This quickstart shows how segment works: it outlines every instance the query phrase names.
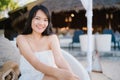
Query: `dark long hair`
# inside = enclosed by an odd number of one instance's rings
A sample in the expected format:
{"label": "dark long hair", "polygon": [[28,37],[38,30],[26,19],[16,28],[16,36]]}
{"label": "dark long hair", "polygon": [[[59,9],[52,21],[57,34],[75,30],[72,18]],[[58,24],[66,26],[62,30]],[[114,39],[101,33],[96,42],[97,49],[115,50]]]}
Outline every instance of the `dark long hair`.
{"label": "dark long hair", "polygon": [[50,15],[48,10],[45,6],[41,5],[37,5],[35,6],[30,10],[28,18],[26,22],[26,24],[22,34],[31,34],[33,30],[32,29],[32,25],[31,27],[32,20],[35,16],[38,10],[42,10],[46,15],[48,19],[48,25],[44,32],[41,34],[44,36],[48,35],[53,34],[53,33],[50,20]]}

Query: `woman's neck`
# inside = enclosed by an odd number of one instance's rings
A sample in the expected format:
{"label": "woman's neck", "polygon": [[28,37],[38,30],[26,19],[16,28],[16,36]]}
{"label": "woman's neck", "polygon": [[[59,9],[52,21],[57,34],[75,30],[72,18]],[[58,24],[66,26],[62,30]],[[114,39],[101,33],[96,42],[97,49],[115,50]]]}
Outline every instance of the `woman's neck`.
{"label": "woman's neck", "polygon": [[42,34],[37,34],[39,33],[32,32],[31,36],[33,37],[31,38],[38,40],[42,38],[43,37]]}

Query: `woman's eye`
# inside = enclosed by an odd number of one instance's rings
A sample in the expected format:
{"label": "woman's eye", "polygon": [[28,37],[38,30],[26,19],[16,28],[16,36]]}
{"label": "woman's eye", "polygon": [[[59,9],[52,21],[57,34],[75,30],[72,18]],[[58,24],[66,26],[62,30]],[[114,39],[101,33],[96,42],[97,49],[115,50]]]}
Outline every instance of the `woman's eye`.
{"label": "woman's eye", "polygon": [[48,19],[43,20],[46,21],[48,21]]}
{"label": "woman's eye", "polygon": [[40,18],[36,17],[35,18],[35,19],[40,20]]}

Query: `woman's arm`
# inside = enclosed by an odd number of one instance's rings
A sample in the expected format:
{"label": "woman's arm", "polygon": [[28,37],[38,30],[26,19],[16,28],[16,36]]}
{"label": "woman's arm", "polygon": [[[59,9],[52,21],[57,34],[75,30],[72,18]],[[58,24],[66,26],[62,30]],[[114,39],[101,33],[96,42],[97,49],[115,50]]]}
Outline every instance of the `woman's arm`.
{"label": "woman's arm", "polygon": [[69,70],[71,73],[72,71],[69,64],[68,63],[63,56],[61,52],[61,50],[58,38],[56,35],[51,35],[49,41],[50,39],[50,47],[52,50],[54,55],[55,61],[57,66],[62,69]]}

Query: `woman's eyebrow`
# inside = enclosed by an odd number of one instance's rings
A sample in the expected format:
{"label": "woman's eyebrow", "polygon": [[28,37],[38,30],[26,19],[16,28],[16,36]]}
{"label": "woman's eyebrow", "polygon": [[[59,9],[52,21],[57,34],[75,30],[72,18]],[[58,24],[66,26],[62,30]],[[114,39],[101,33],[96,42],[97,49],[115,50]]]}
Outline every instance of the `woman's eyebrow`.
{"label": "woman's eyebrow", "polygon": [[33,17],[40,17],[40,15],[36,15]]}
{"label": "woman's eyebrow", "polygon": [[[40,16],[36,15],[35,17],[42,18]],[[48,19],[46,16],[44,19]]]}

